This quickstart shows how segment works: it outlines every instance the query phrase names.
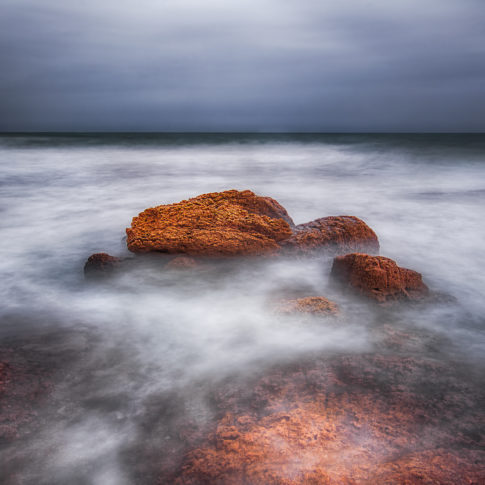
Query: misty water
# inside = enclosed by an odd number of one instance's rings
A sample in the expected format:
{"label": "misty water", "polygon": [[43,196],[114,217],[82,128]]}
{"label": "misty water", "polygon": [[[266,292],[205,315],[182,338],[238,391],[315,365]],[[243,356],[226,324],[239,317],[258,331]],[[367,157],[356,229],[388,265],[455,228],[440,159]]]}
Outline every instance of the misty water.
{"label": "misty water", "polygon": [[[0,137],[1,293],[0,347],[15,360],[16,353],[31,364],[48,368],[52,389],[36,411],[38,423],[32,432],[0,445],[1,483],[55,484],[60,483],[125,484],[142,482],[132,450],[141,448],[153,464],[172,438],[179,413],[187,416],[202,429],[214,418],[207,390],[224,380],[251,374],[275,363],[294,361],[312,354],[368,353],[380,348],[382,336],[375,331],[376,313],[357,299],[342,295],[329,285],[330,257],[240,260],[197,271],[163,271],[157,266],[137,268],[100,285],[85,282],[82,268],[89,254],[100,252],[129,257],[124,234],[133,217],[148,207],[175,202],[204,193],[232,189],[247,189],[279,200],[297,224],[330,215],[354,215],[364,220],[378,234],[382,255],[395,259],[400,266],[418,270],[431,290],[455,297],[422,307],[405,307],[391,313],[392,325],[424,335],[406,351],[465,366],[470,375],[480,375],[484,369],[485,327],[485,223],[485,136],[476,135],[109,135],[4,135]],[[272,309],[272,299],[294,290],[303,296],[326,295],[345,309],[338,324],[328,321],[302,325],[297,317],[282,320]]]}

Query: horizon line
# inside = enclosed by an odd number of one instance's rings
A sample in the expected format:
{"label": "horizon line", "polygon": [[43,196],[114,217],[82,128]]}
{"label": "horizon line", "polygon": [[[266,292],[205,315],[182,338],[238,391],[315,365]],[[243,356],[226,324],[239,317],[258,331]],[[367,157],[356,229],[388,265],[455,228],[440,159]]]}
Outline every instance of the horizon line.
{"label": "horizon line", "polygon": [[10,135],[118,135],[122,134],[139,135],[467,135],[485,135],[485,131],[320,131],[221,131],[131,131],[127,130],[115,131],[85,131],[83,130],[69,131],[0,131],[0,136]]}

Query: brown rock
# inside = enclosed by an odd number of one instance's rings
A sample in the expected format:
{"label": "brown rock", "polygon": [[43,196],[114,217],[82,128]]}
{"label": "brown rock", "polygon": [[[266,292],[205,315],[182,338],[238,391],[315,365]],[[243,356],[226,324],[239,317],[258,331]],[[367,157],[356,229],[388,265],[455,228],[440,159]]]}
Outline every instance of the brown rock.
{"label": "brown rock", "polygon": [[193,258],[186,256],[177,256],[168,262],[165,268],[168,269],[192,269],[200,267],[200,263]]}
{"label": "brown rock", "polygon": [[320,315],[337,315],[339,312],[338,306],[333,302],[321,296],[315,296],[313,297],[308,297],[293,299],[286,299],[281,301],[277,308],[277,313],[290,314],[298,313]]}
{"label": "brown rock", "polygon": [[392,259],[380,256],[373,256],[361,253],[354,253],[343,256],[339,256],[334,259],[330,277],[343,288],[355,291],[380,303],[384,303],[399,300],[420,300],[427,296],[429,291],[427,286],[423,283],[421,274],[415,271],[399,267]]}
{"label": "brown rock", "polygon": [[0,362],[0,395],[4,392],[7,385],[11,378],[11,373],[9,365],[5,362]]}
{"label": "brown rock", "polygon": [[374,232],[365,222],[358,218],[353,216],[332,216],[322,218],[296,226],[293,235],[283,244],[287,247],[293,248],[303,252],[309,252],[320,249],[324,249],[330,252],[343,254],[356,251],[366,251],[372,253],[378,253],[379,249],[379,244],[377,236]]}
{"label": "brown rock", "polygon": [[174,484],[281,484],[285,485],[407,483],[482,483],[485,478],[485,452],[477,443],[484,430],[479,402],[483,391],[464,382],[453,366],[444,365],[432,360],[368,354],[318,360],[296,367],[285,367],[273,370],[251,384],[232,382],[218,394],[216,400],[222,412],[212,434],[185,455],[185,461]]}
{"label": "brown rock", "polygon": [[293,224],[285,209],[274,200],[268,197],[260,197],[248,190],[244,191],[230,190],[225,192],[204,194],[197,197],[174,204],[157,206],[146,210],[133,219],[131,227],[126,230],[128,249],[136,253],[142,253],[154,251],[212,256],[252,255],[274,253],[279,249],[279,242],[289,238],[292,233],[291,227]]}
{"label": "brown rock", "polygon": [[[0,440],[1,444],[17,439],[27,430],[29,424],[33,426],[37,418],[37,413],[36,409],[41,399],[50,389],[50,384],[44,371],[37,363],[33,365],[28,362],[23,361],[19,363],[20,358],[10,352],[6,352],[17,362],[0,361]],[[0,348],[0,357],[4,358],[5,348]]]}
{"label": "brown rock", "polygon": [[90,278],[97,278],[106,276],[110,274],[119,264],[122,260],[120,258],[114,257],[106,253],[95,253],[89,257],[84,267],[84,271],[85,277]]}

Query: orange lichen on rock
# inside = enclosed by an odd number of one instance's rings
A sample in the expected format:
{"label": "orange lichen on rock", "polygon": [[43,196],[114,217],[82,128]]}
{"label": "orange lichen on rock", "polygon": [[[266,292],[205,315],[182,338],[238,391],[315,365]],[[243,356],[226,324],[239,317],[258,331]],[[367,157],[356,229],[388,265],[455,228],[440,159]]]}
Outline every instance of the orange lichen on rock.
{"label": "orange lichen on rock", "polygon": [[155,251],[209,256],[250,255],[273,253],[278,250],[280,242],[291,237],[293,224],[285,209],[276,201],[268,197],[260,197],[248,190],[244,191],[230,190],[225,192],[204,194],[194,198],[177,203],[147,209],[132,220],[131,228],[126,229],[128,249],[136,253]]}
{"label": "orange lichen on rock", "polygon": [[277,313],[292,314],[298,313],[320,315],[335,315],[339,314],[339,308],[335,303],[322,296],[315,296],[311,297],[306,297],[294,299],[285,299],[281,301],[277,307]]}
{"label": "orange lichen on rock", "polygon": [[423,282],[421,274],[415,271],[399,267],[392,259],[380,256],[373,256],[361,253],[354,253],[343,256],[339,256],[334,259],[331,274],[332,279],[343,288],[352,290],[381,303],[403,300],[420,300],[427,296],[429,291],[427,287]]}
{"label": "orange lichen on rock", "polygon": [[378,239],[375,233],[365,222],[358,218],[353,216],[332,216],[322,218],[303,224],[297,225],[291,238],[285,241],[284,245],[291,248],[297,249],[302,252],[308,252],[323,248],[330,252],[343,254],[356,251],[366,251],[372,253],[379,251],[379,244]]}
{"label": "orange lichen on rock", "polygon": [[229,485],[250,484],[281,484],[285,485],[407,483],[484,483],[485,454],[474,437],[468,435],[468,429],[475,429],[481,418],[480,402],[481,390],[473,391],[453,375],[454,370],[433,361],[389,356],[346,356],[327,362],[322,360],[295,368],[285,368],[271,372],[253,384],[251,390],[233,383],[219,394],[219,407],[225,412],[203,444],[188,452],[175,482],[180,485],[221,483]]}
{"label": "orange lichen on rock", "polygon": [[382,463],[378,468],[375,474],[375,483],[390,485],[397,483],[404,485],[426,484],[453,485],[461,484],[474,485],[485,483],[485,473],[478,464],[483,463],[484,452],[471,450],[459,451],[441,449],[441,450],[412,453],[404,456],[395,461]]}

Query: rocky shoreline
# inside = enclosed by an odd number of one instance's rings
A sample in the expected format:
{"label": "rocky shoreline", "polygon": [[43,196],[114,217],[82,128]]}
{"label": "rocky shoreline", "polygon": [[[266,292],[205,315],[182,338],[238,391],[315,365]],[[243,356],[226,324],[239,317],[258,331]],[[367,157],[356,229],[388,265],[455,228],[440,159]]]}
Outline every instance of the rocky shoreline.
{"label": "rocky shoreline", "polygon": [[352,291],[382,304],[402,300],[424,300],[430,293],[418,272],[400,267],[391,259],[376,255],[380,248],[377,235],[365,222],[354,216],[328,216],[306,223],[295,225],[285,208],[274,199],[256,195],[251,191],[228,190],[224,192],[204,194],[188,200],[147,209],[134,218],[130,228],[126,228],[128,249],[139,258],[119,258],[102,252],[90,255],[84,267],[85,276],[89,279],[101,278],[121,272],[124,268],[143,263],[143,255],[158,255],[165,259],[162,263],[166,269],[195,269],[218,258],[241,257],[265,257],[313,255],[335,256],[330,276],[343,291]]}
{"label": "rocky shoreline", "polygon": [[[135,483],[218,484],[402,484],[427,483],[479,485],[485,481],[485,426],[481,404],[485,397],[479,377],[470,374],[465,364],[447,361],[438,338],[431,332],[414,328],[396,329],[389,317],[412,305],[440,305],[439,296],[424,283],[420,272],[400,267],[396,262],[379,254],[378,236],[364,221],[353,216],[329,216],[296,226],[286,210],[276,200],[246,190],[204,194],[186,201],[147,209],[134,218],[127,231],[127,247],[135,256],[127,258],[97,252],[89,257],[83,269],[88,283],[108,284],[110,280],[133,269],[154,266],[170,275],[183,273],[189,276],[220,261],[230,265],[232,260],[279,258],[312,258],[317,266],[321,257],[333,259],[327,278],[334,293],[343,297],[336,303],[323,294],[276,295],[269,305],[278,317],[343,324],[340,316],[346,312],[346,298],[376,313],[372,329],[379,337],[375,352],[314,354],[270,365],[262,365],[254,375],[234,375],[222,382],[200,384],[214,414],[203,425],[185,413],[176,396],[164,395],[153,400],[139,423],[151,445],[141,439],[123,452]],[[35,426],[35,404],[45,400],[52,386],[48,372],[18,370],[14,350],[0,354],[0,405],[4,411],[0,437],[6,442],[21,439]],[[160,428],[172,429],[168,439],[156,436]],[[29,402],[22,411],[18,406],[25,397]],[[424,357],[419,351],[425,344],[430,349]],[[32,374],[32,386],[28,386],[27,374]]]}

